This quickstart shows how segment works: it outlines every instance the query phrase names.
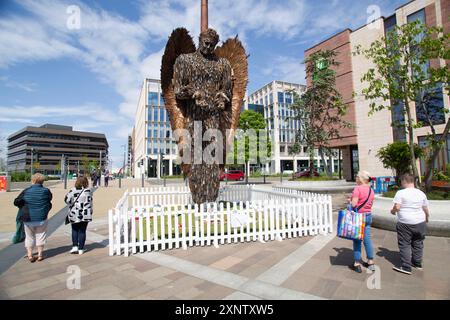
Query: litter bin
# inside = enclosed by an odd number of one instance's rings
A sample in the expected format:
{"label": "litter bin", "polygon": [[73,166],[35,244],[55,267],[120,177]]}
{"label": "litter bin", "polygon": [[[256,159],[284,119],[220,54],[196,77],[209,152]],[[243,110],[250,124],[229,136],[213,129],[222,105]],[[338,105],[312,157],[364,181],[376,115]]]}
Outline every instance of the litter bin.
{"label": "litter bin", "polygon": [[0,174],[0,192],[7,191],[5,192],[9,192],[11,188],[11,177],[7,175],[3,174],[4,175]]}

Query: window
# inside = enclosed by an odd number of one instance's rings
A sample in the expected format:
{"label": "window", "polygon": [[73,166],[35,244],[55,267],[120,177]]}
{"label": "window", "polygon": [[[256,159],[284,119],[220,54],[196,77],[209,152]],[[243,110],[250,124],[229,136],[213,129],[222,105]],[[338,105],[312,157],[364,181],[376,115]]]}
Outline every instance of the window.
{"label": "window", "polygon": [[284,93],[282,92],[278,92],[278,103],[284,103]]}
{"label": "window", "polygon": [[423,126],[429,126],[428,116],[434,125],[443,124],[445,123],[444,103],[443,99],[442,86],[443,85],[439,84],[436,87],[423,93],[419,94],[416,100],[416,115],[417,121],[422,123]]}
{"label": "window", "polygon": [[153,111],[153,119],[151,120],[156,121],[157,121],[158,117],[158,108],[154,108]]}
{"label": "window", "polygon": [[[417,21],[419,21],[423,24],[426,24],[425,15],[425,10],[423,9],[412,14],[407,17],[407,22],[410,23]],[[429,61],[426,62],[421,65],[422,71],[426,74],[427,74],[429,67]],[[424,35],[423,33],[419,34],[415,37],[415,42],[419,42],[423,39]],[[416,46],[411,48],[411,51],[416,51],[420,49]],[[415,62],[418,63],[418,61]]]}
{"label": "window", "polygon": [[291,104],[293,100],[292,93],[288,93],[290,92],[286,93],[285,94],[286,102],[287,104]]}
{"label": "window", "polygon": [[269,96],[269,104],[272,105],[273,103],[273,93],[270,93]]}
{"label": "window", "polygon": [[159,95],[160,100],[159,98],[159,104],[160,106],[164,106],[164,100],[162,94]]}
{"label": "window", "polygon": [[160,122],[164,122],[165,119],[164,110],[163,108],[160,108],[160,119],[159,117]]}
{"label": "window", "polygon": [[156,92],[149,92],[148,97],[148,104],[152,106],[157,106],[158,104],[158,93]]}

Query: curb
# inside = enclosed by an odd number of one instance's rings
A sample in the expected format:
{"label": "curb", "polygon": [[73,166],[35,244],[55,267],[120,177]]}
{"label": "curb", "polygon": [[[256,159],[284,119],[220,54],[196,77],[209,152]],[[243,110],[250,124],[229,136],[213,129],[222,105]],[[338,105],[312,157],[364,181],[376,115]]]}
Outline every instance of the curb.
{"label": "curb", "polygon": [[[430,221],[427,225],[427,236],[446,237],[450,237],[450,221]],[[391,231],[396,231],[396,224],[397,222],[395,218],[385,217],[386,216],[381,216],[372,212],[372,226],[378,228]]]}

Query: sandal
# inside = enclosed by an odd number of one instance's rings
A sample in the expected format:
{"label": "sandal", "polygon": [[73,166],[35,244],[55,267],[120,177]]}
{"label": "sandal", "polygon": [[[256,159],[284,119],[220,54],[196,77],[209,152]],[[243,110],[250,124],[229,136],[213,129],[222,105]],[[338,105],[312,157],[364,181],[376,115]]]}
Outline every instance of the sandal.
{"label": "sandal", "polygon": [[371,271],[375,271],[375,263],[372,263],[370,264],[366,262],[364,263],[364,267],[365,267]]}
{"label": "sandal", "polygon": [[37,259],[33,256],[29,257],[28,255],[27,258],[30,263],[34,263],[36,260]]}
{"label": "sandal", "polygon": [[37,260],[35,261],[40,261],[44,260],[44,257],[42,256],[38,256]]}

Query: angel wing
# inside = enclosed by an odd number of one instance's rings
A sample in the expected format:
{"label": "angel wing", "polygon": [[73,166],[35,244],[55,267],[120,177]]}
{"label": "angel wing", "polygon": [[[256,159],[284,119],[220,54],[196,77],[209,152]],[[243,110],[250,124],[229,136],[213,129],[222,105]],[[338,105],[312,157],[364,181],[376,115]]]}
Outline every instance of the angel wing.
{"label": "angel wing", "polygon": [[[189,31],[184,28],[178,28],[172,31],[165,48],[165,51],[162,57],[161,72],[161,87],[166,109],[169,115],[172,130],[181,129],[185,127],[185,113],[182,106],[177,104],[173,84],[174,63],[179,55],[189,53],[195,52],[196,48],[192,38],[189,34]],[[190,166],[186,164],[182,164],[182,168],[185,175],[189,171]],[[186,142],[181,138],[178,144],[180,150],[184,149],[183,148],[182,144]]]}
{"label": "angel wing", "polygon": [[177,105],[177,101],[175,95],[172,81],[175,61],[179,55],[189,53],[195,52],[196,48],[192,38],[189,33],[185,28],[176,28],[171,34],[166,45],[164,55],[162,56],[161,73],[161,83],[163,98],[164,96],[165,107],[168,112],[172,130],[180,129],[184,128],[185,121],[184,110],[182,110],[182,106]]}
{"label": "angel wing", "polygon": [[215,53],[218,57],[224,58],[228,60],[231,66],[232,70],[233,85],[232,92],[231,108],[230,108],[221,122],[220,127],[225,136],[227,129],[231,129],[226,137],[224,137],[226,145],[231,146],[234,138],[234,131],[238,126],[240,114],[248,82],[248,66],[247,55],[241,42],[236,35],[235,39],[229,39],[221,46],[216,48]]}

